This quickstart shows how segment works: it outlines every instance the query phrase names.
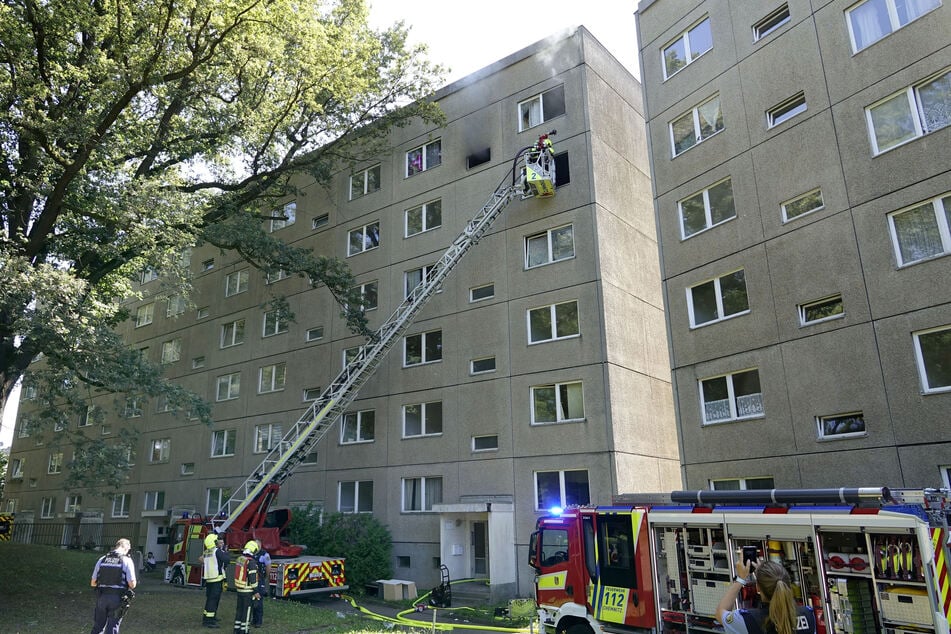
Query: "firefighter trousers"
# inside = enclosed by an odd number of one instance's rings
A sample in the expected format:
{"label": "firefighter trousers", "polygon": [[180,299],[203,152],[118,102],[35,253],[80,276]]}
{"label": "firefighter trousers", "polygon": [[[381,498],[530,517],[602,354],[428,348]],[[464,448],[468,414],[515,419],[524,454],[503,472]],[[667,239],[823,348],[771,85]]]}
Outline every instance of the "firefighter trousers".
{"label": "firefighter trousers", "polygon": [[248,634],[250,630],[251,611],[254,591],[244,592],[239,590],[237,593],[237,601],[233,634]]}
{"label": "firefighter trousers", "polygon": [[206,581],[206,599],[203,614],[203,625],[209,625],[214,624],[217,620],[216,616],[222,592],[223,581],[214,581],[210,582]]}

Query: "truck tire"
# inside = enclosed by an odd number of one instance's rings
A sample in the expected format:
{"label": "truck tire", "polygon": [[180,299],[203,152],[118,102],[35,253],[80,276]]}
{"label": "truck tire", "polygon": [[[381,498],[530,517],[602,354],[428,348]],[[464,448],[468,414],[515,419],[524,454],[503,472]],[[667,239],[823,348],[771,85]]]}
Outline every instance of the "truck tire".
{"label": "truck tire", "polygon": [[560,626],[557,631],[557,634],[593,634],[592,630],[586,623],[580,622],[575,622],[563,627]]}

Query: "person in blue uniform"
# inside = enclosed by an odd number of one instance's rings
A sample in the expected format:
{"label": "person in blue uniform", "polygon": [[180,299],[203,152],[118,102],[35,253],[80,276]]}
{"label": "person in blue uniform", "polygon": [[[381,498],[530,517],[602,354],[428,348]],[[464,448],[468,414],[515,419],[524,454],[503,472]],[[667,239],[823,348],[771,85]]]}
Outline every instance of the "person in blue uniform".
{"label": "person in blue uniform", "polygon": [[269,568],[271,561],[269,553],[264,549],[260,540],[256,540],[259,548],[255,556],[258,568],[258,583],[257,590],[252,601],[252,616],[251,625],[256,628],[263,626],[264,600],[268,596],[269,584]]}
{"label": "person in blue uniform", "polygon": [[135,565],[128,553],[132,546],[128,539],[123,538],[118,540],[112,550],[97,561],[92,574],[90,585],[96,590],[97,599],[94,614],[94,623],[89,634],[118,634],[124,613],[123,600],[129,601],[129,593],[135,588],[137,583]]}
{"label": "person in blue uniform", "polygon": [[[796,605],[790,576],[782,564],[772,561],[745,561],[741,559],[735,565],[737,575],[716,608],[716,618],[723,626],[726,634],[816,634],[816,620],[811,608]],[[750,610],[733,609],[737,598],[743,588],[754,583],[763,608]]]}

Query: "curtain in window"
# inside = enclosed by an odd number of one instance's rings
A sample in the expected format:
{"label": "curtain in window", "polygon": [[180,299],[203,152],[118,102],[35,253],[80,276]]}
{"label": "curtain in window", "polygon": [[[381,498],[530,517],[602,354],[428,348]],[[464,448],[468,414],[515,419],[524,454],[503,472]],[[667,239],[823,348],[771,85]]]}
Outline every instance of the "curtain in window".
{"label": "curtain in window", "polygon": [[569,258],[574,256],[573,234],[573,226],[569,226],[551,230],[552,258],[553,261]]}
{"label": "curtain in window", "polygon": [[886,0],[871,0],[854,9],[849,13],[856,50],[860,50],[883,37],[892,31]]}
{"label": "curtain in window", "polygon": [[442,503],[443,491],[443,484],[441,478],[427,478],[425,481],[425,503],[424,510],[431,510],[434,504],[438,504]]}
{"label": "curtain in window", "polygon": [[404,479],[404,498],[403,502],[405,511],[417,511],[422,510],[421,503],[421,488],[422,482],[420,478]]}
{"label": "curtain in window", "polygon": [[904,25],[920,16],[926,12],[941,5],[941,0],[895,0],[896,10],[900,25]]}
{"label": "curtain in window", "polygon": [[933,205],[929,203],[896,215],[892,217],[899,248],[902,263],[908,263],[936,255],[942,253],[943,249]]}
{"label": "curtain in window", "polygon": [[719,98],[715,98],[698,107],[698,111],[700,123],[700,140],[705,139],[718,131],[723,129],[722,115]]}
{"label": "curtain in window", "polygon": [[951,122],[951,71],[942,76],[918,88],[918,94],[922,116],[922,121],[925,131],[930,132],[948,126]]}
{"label": "curtain in window", "polygon": [[583,418],[584,414],[582,385],[579,383],[571,383],[559,385],[559,395],[561,410],[561,416],[560,420],[570,420]]}

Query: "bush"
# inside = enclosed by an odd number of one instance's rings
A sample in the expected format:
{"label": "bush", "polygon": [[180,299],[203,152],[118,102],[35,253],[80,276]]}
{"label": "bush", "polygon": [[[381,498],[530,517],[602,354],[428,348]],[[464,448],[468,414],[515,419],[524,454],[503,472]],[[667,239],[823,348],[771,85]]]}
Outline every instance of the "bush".
{"label": "bush", "polygon": [[312,505],[302,508],[294,509],[290,526],[290,537],[292,542],[307,546],[307,553],[325,556],[341,556],[346,558],[345,571],[347,583],[353,591],[362,591],[366,584],[381,579],[391,578],[393,574],[392,557],[392,538],[388,528],[370,514],[344,514],[336,513],[325,516],[321,522],[322,511]]}

